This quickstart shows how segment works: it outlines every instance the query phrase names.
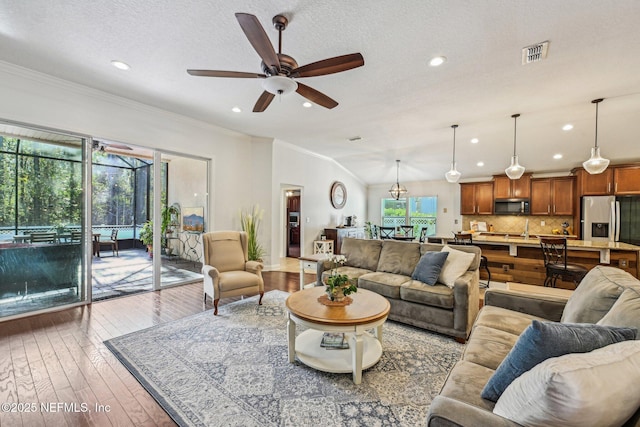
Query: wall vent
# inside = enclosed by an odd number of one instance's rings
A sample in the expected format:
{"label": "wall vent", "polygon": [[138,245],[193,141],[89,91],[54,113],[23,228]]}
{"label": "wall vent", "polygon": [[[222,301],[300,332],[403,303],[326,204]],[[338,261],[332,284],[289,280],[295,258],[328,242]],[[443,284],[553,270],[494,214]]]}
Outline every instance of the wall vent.
{"label": "wall vent", "polygon": [[522,66],[530,63],[537,62],[541,61],[547,58],[548,49],[549,45],[549,41],[545,41],[543,42],[525,47],[522,50]]}
{"label": "wall vent", "polygon": [[359,136],[356,136],[348,138],[349,141],[352,142],[360,141],[362,138]]}

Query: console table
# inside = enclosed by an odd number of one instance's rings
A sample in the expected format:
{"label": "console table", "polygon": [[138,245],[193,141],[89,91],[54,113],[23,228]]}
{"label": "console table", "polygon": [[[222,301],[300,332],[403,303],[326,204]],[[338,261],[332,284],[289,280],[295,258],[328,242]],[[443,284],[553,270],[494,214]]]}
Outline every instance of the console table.
{"label": "console table", "polygon": [[324,233],[328,240],[334,240],[334,254],[338,255],[341,254],[341,250],[342,240],[347,237],[352,238],[356,238],[365,239],[365,233],[363,227],[338,227],[334,228],[325,228]]}

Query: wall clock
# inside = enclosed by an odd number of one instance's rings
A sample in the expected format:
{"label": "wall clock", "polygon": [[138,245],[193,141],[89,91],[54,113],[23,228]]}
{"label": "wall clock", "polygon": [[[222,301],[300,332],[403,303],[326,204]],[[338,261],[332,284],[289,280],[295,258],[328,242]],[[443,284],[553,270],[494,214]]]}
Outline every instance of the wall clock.
{"label": "wall clock", "polygon": [[345,206],[347,198],[347,193],[345,185],[342,182],[336,181],[331,186],[330,194],[330,198],[332,206],[336,209],[341,209]]}

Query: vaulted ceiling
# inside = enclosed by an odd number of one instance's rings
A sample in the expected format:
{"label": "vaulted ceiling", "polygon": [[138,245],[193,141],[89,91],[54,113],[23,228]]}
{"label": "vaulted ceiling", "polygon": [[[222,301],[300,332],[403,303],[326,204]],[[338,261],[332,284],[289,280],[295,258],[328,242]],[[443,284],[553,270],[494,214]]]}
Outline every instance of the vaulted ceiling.
{"label": "vaulted ceiling", "polygon": [[[393,1],[371,0],[248,0],[230,1],[106,0],[98,3],[81,0],[0,0],[0,60],[5,61],[247,134],[278,139],[335,159],[367,184],[395,181],[395,159],[401,159],[400,181],[439,180],[450,167],[453,137],[451,125],[457,123],[456,156],[463,179],[501,174],[509,164],[514,142],[513,114],[518,112],[517,149],[521,165],[538,173],[570,170],[586,160],[594,143],[595,109],[591,99],[606,98],[600,105],[598,139],[603,155],[615,162],[640,160],[640,25],[640,2],[633,0],[513,0],[413,0]],[[364,56],[365,66],[336,74],[299,80],[340,102],[336,108],[302,107],[303,98],[295,93],[276,98],[264,113],[250,112],[263,90],[262,80],[197,77],[187,75],[187,68],[261,72],[259,56],[248,41],[234,15],[237,11],[256,15],[277,50],[278,33],[271,24],[272,16],[283,13],[290,21],[283,35],[282,51],[303,64],[358,51]],[[522,66],[521,48],[549,40],[548,59]],[[113,60],[125,61],[132,69],[122,72],[109,64]],[[447,58],[443,66],[429,67],[429,59],[440,55]],[[573,124],[572,131],[562,131],[564,124]]]}

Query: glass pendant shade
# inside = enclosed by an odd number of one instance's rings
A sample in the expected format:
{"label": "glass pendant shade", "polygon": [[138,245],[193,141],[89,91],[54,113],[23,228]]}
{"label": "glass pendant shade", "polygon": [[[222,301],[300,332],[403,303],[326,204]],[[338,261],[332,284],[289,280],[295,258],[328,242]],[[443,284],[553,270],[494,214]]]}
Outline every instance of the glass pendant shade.
{"label": "glass pendant shade", "polygon": [[586,171],[590,174],[599,174],[605,171],[608,166],[610,161],[600,156],[600,147],[591,147],[591,157],[587,161],[583,162],[583,166]]}
{"label": "glass pendant shade", "polygon": [[451,168],[445,175],[446,180],[450,183],[455,183],[461,178],[461,173],[457,169],[457,164],[455,160],[455,137],[456,129],[458,126],[457,124],[451,126],[454,132],[453,135],[453,154]]}
{"label": "glass pendant shade", "polygon": [[514,118],[514,134],[513,155],[511,159],[511,163],[509,167],[505,169],[506,175],[512,180],[516,180],[520,178],[523,174],[525,170],[525,167],[519,164],[518,157],[516,153],[517,119],[521,114],[515,114],[510,117]]}
{"label": "glass pendant shade", "polygon": [[525,170],[525,167],[521,166],[518,161],[518,155],[513,155],[511,161],[511,165],[505,169],[505,172],[508,177],[513,180],[519,179],[523,174]]}
{"label": "glass pendant shade", "polygon": [[398,200],[408,192],[407,189],[399,184],[399,166],[400,160],[396,160],[397,166],[397,179],[395,184],[390,188],[389,192],[392,197],[396,200]]}
{"label": "glass pendant shade", "polygon": [[583,162],[583,166],[586,171],[590,174],[599,174],[603,172],[607,168],[609,164],[609,160],[601,157],[600,153],[600,149],[598,146],[598,104],[604,100],[602,99],[597,99],[592,101],[592,103],[596,104],[596,113],[595,136],[595,145],[591,149],[591,155],[589,159]]}
{"label": "glass pendant shade", "polygon": [[456,166],[456,162],[452,162],[451,168],[445,175],[446,180],[450,183],[455,183],[460,179],[461,175],[461,173],[457,170]]}

